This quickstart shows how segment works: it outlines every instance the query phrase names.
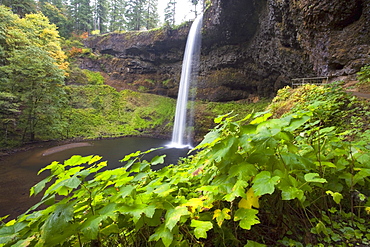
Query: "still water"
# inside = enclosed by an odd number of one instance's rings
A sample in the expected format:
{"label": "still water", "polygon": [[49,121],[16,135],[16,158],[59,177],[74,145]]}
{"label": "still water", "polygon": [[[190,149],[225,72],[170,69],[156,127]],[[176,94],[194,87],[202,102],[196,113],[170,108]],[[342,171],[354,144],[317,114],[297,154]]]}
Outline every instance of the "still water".
{"label": "still water", "polygon": [[30,207],[39,201],[40,197],[29,197],[29,189],[34,185],[45,177],[49,173],[45,172],[37,176],[37,171],[54,161],[62,161],[67,159],[73,155],[79,155],[86,156],[94,154],[103,156],[103,160],[108,160],[108,169],[112,169],[124,165],[118,161],[126,155],[140,150],[145,151],[153,148],[164,147],[164,148],[145,155],[143,159],[150,161],[154,156],[159,155],[166,154],[165,164],[176,164],[179,157],[185,157],[188,149],[175,149],[165,148],[169,141],[160,139],[150,138],[127,137],[118,139],[91,141],[85,143],[80,147],[76,147],[64,150],[56,148],[37,148],[27,151],[4,157],[0,161],[0,217],[10,214],[10,218],[14,218],[23,213]]}

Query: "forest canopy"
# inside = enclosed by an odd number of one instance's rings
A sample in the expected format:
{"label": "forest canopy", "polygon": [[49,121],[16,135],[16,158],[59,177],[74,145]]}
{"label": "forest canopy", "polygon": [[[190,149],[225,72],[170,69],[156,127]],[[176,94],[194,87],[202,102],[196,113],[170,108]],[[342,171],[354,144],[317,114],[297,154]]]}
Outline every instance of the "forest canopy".
{"label": "forest canopy", "polygon": [[[158,0],[37,0],[2,0],[0,3],[10,8],[16,14],[23,17],[27,14],[40,12],[49,18],[50,22],[57,26],[61,36],[67,38],[73,33],[80,34],[84,32],[98,32],[103,33],[117,31],[142,30],[147,30],[155,28],[162,24],[173,26],[175,23],[175,16],[178,11],[176,0],[168,0],[164,13],[164,20],[160,20],[158,9]],[[194,7],[192,11],[197,15],[202,5],[202,1],[186,0]]]}

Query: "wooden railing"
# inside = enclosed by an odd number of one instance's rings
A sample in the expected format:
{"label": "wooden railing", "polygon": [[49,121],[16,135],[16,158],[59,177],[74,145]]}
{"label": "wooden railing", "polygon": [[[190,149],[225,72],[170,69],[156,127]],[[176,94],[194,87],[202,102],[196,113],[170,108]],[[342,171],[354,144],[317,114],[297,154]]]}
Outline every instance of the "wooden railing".
{"label": "wooden railing", "polygon": [[309,78],[296,78],[291,80],[292,82],[292,87],[296,86],[300,86],[306,84],[314,84],[319,85],[328,83],[329,77],[313,77]]}

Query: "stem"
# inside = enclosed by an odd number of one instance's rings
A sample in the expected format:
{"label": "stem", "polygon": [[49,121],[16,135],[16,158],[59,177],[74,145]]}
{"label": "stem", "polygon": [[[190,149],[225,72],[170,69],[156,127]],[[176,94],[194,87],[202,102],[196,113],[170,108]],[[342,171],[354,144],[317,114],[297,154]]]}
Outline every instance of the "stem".
{"label": "stem", "polygon": [[354,192],[353,186],[354,188],[353,181],[353,176],[354,178],[353,172],[354,174],[353,166],[354,160],[352,152],[350,147],[350,155],[352,163],[351,161],[350,166],[351,181],[350,190],[350,197],[351,213],[351,222],[353,227],[354,225],[354,200],[352,194],[353,190]]}

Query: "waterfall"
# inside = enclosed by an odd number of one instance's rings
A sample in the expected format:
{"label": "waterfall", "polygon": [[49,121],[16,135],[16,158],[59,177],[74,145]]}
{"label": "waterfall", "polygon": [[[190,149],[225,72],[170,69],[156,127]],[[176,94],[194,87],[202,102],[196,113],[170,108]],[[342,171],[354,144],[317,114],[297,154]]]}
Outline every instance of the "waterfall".
{"label": "waterfall", "polygon": [[190,29],[188,36],[183,60],[181,76],[177,101],[174,125],[172,136],[172,141],[170,147],[180,148],[191,147],[191,131],[187,125],[187,113],[189,94],[189,90],[191,86],[194,86],[198,72],[201,40],[202,15],[199,15],[194,21]]}

